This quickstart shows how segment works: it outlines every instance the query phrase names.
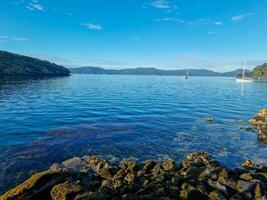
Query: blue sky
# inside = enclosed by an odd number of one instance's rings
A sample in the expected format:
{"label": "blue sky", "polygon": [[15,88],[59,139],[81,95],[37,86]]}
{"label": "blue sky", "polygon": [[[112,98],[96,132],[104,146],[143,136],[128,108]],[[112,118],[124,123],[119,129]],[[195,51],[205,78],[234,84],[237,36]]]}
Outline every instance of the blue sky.
{"label": "blue sky", "polygon": [[243,58],[246,59],[250,68],[267,60],[267,0],[126,0],[20,0],[0,0],[0,49],[32,56],[69,66],[78,66],[87,65],[100,66],[108,68],[155,67],[163,69],[200,68],[213,69],[219,71],[225,71],[241,67]]}

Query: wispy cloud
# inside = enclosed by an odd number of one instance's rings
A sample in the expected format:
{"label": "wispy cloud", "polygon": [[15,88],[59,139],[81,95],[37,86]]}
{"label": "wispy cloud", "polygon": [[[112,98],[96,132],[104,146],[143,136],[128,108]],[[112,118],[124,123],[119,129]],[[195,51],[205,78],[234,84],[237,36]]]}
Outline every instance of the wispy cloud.
{"label": "wispy cloud", "polygon": [[207,20],[209,19],[204,18],[193,20],[187,20],[182,18],[176,17],[166,17],[164,18],[157,18],[153,20],[156,22],[170,22],[183,24],[190,25],[214,25],[219,26],[223,24],[223,22],[219,21]]}
{"label": "wispy cloud", "polygon": [[13,36],[0,36],[0,42],[13,41],[20,41],[18,42],[28,41],[28,39],[23,37]]}
{"label": "wispy cloud", "polygon": [[246,13],[238,15],[231,17],[232,22],[233,21],[239,21],[244,19],[249,16],[253,15],[253,13]]}
{"label": "wispy cloud", "polygon": [[80,24],[90,30],[102,30],[103,29],[101,25],[100,24],[86,23],[84,23]]}
{"label": "wispy cloud", "polygon": [[217,26],[224,24],[220,21],[216,21],[215,23],[214,21],[214,25],[218,25]]}
{"label": "wispy cloud", "polygon": [[208,24],[210,23],[206,20],[208,19],[203,18],[195,20],[189,21],[191,20],[187,20],[180,18],[172,17],[168,17],[166,18],[157,18],[153,20],[156,22],[169,22],[178,23],[190,25],[203,25]]}
{"label": "wispy cloud", "polygon": [[169,0],[154,0],[150,1],[152,0],[145,2],[143,6],[143,8],[152,7],[159,9],[164,9],[167,10],[165,11],[169,13],[171,12],[178,7]]}
{"label": "wispy cloud", "polygon": [[183,23],[185,23],[185,20],[184,20],[180,18],[171,17],[167,17],[165,18],[157,18],[153,20],[156,22],[165,22],[163,21],[168,22]]}
{"label": "wispy cloud", "polygon": [[156,0],[152,2],[151,1],[151,5],[156,8],[164,9],[168,9],[171,8],[171,3],[169,1],[165,0]]}
{"label": "wispy cloud", "polygon": [[31,11],[44,11],[44,6],[40,4],[38,0],[34,0],[26,6],[27,9]]}

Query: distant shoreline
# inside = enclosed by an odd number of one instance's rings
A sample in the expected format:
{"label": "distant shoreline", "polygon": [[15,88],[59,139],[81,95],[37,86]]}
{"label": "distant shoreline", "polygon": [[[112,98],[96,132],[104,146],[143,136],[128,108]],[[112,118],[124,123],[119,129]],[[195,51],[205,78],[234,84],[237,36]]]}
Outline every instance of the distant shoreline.
{"label": "distant shoreline", "polygon": [[[148,75],[169,76],[185,76],[188,72],[188,76],[198,76],[219,77],[235,77],[239,74],[242,73],[242,69],[238,69],[233,71],[221,73],[210,70],[204,69],[192,69],[172,70],[162,70],[154,68],[137,68],[121,69],[117,70],[113,69],[107,69],[99,67],[79,67],[77,68],[69,68],[71,74],[96,74],[117,75]],[[247,72],[251,72],[249,71],[247,70]]]}

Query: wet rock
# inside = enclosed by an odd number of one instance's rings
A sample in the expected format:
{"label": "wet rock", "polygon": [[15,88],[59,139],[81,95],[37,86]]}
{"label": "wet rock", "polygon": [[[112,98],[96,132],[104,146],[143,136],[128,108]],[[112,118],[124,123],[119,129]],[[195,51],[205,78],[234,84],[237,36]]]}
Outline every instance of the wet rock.
{"label": "wet rock", "polygon": [[195,191],[196,191],[196,188],[193,186],[187,183],[185,183],[181,186],[180,197],[182,199],[188,199],[190,192]]}
{"label": "wet rock", "polygon": [[58,172],[64,170],[65,170],[65,166],[61,163],[55,163],[51,165],[49,169],[50,171],[54,172]]}
{"label": "wet rock", "polygon": [[204,194],[203,194],[199,191],[193,186],[187,183],[184,183],[181,187],[180,195],[180,199],[187,200],[196,200],[194,199],[205,200],[209,198]]}
{"label": "wet rock", "polygon": [[263,166],[259,165],[258,165],[254,163],[250,160],[247,160],[243,162],[242,166],[247,169],[254,170],[262,170],[265,168]]}
{"label": "wet rock", "polygon": [[267,140],[267,126],[265,123],[264,125],[260,125],[258,128],[258,132],[259,130],[258,135],[258,139],[261,140]]}
{"label": "wet rock", "polygon": [[99,170],[99,174],[102,178],[107,179],[113,178],[112,177],[110,170],[107,168],[103,168]]}
{"label": "wet rock", "polygon": [[132,183],[134,181],[135,177],[135,176],[132,172],[128,172],[124,179],[129,183]]}
{"label": "wet rock", "polygon": [[198,180],[209,179],[216,180],[218,179],[218,175],[220,170],[219,168],[208,168],[206,169],[199,174]]}
{"label": "wet rock", "polygon": [[257,181],[254,186],[254,199],[258,200],[259,199],[263,199],[264,193],[261,185],[259,181]]}
{"label": "wet rock", "polygon": [[94,156],[90,156],[88,157],[87,158],[87,162],[91,165],[96,166],[99,162],[103,161],[98,157]]}
{"label": "wet rock", "polygon": [[0,197],[1,200],[30,200],[41,199],[39,200],[45,199],[49,199],[50,197],[49,192],[52,187],[57,184],[63,182],[66,177],[66,174],[57,172],[46,171],[46,172],[37,173],[23,183],[12,189]]}
{"label": "wet rock", "polygon": [[206,163],[210,161],[211,159],[208,154],[207,152],[192,152],[194,153],[189,153],[186,158],[188,161],[201,162]]}
{"label": "wet rock", "polygon": [[267,141],[267,108],[265,108],[261,110],[257,113],[257,116],[253,117],[250,121],[251,124],[257,126],[258,130],[258,134],[257,136],[258,140],[263,141]]}
{"label": "wet rock", "polygon": [[188,168],[187,169],[180,172],[181,175],[186,176],[189,178],[193,178],[197,179],[201,173],[205,170],[204,168],[190,167]]}
{"label": "wet rock", "polygon": [[165,161],[164,161],[162,165],[164,170],[167,171],[173,171],[175,168],[175,161],[173,160],[167,160]]}
{"label": "wet rock", "polygon": [[124,179],[124,178],[126,174],[125,170],[121,169],[112,177],[115,179]]}
{"label": "wet rock", "polygon": [[78,194],[82,192],[82,187],[78,184],[80,183],[72,183],[64,182],[66,183],[59,184],[54,186],[51,191],[51,198],[54,200],[70,200],[74,199],[74,197]]}
{"label": "wet rock", "polygon": [[209,179],[208,181],[208,185],[215,190],[220,192],[221,193],[222,193],[226,196],[228,196],[228,193],[226,187],[218,182],[214,181]]}
{"label": "wet rock", "polygon": [[214,121],[214,118],[210,116],[211,117],[207,117],[206,121],[210,123]]}
{"label": "wet rock", "polygon": [[146,173],[153,169],[156,164],[157,163],[153,160],[146,160],[144,163],[144,165],[142,169],[145,173]]}
{"label": "wet rock", "polygon": [[86,192],[88,193],[81,194],[76,196],[74,200],[97,200],[98,198],[98,197],[97,193],[93,192]]}
{"label": "wet rock", "polygon": [[250,181],[253,180],[253,174],[251,173],[245,173],[241,175],[240,174],[240,178],[246,181]]}
{"label": "wet rock", "polygon": [[251,120],[250,118],[250,122],[249,120],[250,124],[255,125],[253,126],[264,125],[266,122],[266,118],[264,117],[258,116],[253,117]]}
{"label": "wet rock", "polygon": [[223,168],[222,168],[218,175],[219,177],[228,178],[229,174],[229,171],[227,169]]}
{"label": "wet rock", "polygon": [[247,181],[239,180],[237,183],[237,191],[242,193],[243,192],[247,192],[252,190],[253,186],[253,184]]}
{"label": "wet rock", "polygon": [[160,175],[164,174],[164,172],[161,166],[161,164],[157,163],[159,164],[156,164],[152,171],[152,174],[154,177]]}
{"label": "wet rock", "polygon": [[257,116],[263,117],[267,118],[267,108],[264,108],[260,110],[257,114]]}
{"label": "wet rock", "polygon": [[132,171],[132,172],[137,170],[138,166],[137,168],[137,164],[136,161],[132,160],[133,161],[129,161],[127,164],[127,170]]}
{"label": "wet rock", "polygon": [[233,195],[230,199],[231,200],[244,200],[243,196],[241,194],[237,193]]}
{"label": "wet rock", "polygon": [[226,200],[225,196],[220,192],[216,190],[215,190],[210,193],[209,194],[209,199],[212,200]]}
{"label": "wet rock", "polygon": [[178,186],[182,185],[182,183],[187,179],[183,176],[179,174],[181,173],[175,173],[171,178],[171,183],[176,186]]}
{"label": "wet rock", "polygon": [[80,171],[83,167],[84,169],[84,165],[82,159],[79,157],[74,157],[72,158],[67,160],[62,163],[66,168],[73,169],[75,171]]}

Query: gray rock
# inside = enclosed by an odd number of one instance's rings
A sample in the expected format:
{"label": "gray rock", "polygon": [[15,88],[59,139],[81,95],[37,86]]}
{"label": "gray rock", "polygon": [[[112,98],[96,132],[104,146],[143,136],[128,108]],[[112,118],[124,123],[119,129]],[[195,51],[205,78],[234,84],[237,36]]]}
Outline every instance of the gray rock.
{"label": "gray rock", "polygon": [[252,190],[253,186],[253,184],[249,182],[241,180],[240,179],[237,183],[237,191],[242,193],[243,192],[248,192]]}
{"label": "gray rock", "polygon": [[88,166],[86,162],[82,159],[79,157],[73,157],[73,158],[66,160],[63,162],[61,163],[65,166],[64,167],[72,171],[77,172],[78,172],[84,169],[88,168]]}

